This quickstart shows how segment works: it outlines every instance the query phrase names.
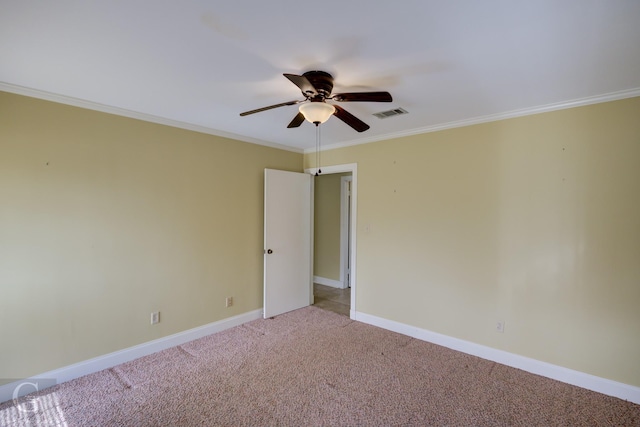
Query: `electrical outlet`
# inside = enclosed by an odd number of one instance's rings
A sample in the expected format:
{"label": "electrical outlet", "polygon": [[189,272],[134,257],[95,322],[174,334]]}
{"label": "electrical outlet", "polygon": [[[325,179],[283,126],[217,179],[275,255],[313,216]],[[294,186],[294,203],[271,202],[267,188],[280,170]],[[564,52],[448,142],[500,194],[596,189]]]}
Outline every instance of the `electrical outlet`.
{"label": "electrical outlet", "polygon": [[151,325],[159,323],[160,319],[160,312],[152,312],[151,315]]}
{"label": "electrical outlet", "polygon": [[233,304],[233,297],[227,297],[225,301],[225,306],[227,307],[231,307]]}
{"label": "electrical outlet", "polygon": [[505,322],[502,320],[498,320],[496,323],[496,332],[500,333],[504,333],[505,326]]}

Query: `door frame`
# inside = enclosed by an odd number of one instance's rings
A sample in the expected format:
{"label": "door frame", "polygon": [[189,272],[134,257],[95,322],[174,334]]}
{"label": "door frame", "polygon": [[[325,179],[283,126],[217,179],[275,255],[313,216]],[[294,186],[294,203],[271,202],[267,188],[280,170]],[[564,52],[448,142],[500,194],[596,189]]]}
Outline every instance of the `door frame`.
{"label": "door frame", "polygon": [[[357,163],[351,163],[349,164],[327,166],[322,166],[322,175],[341,173],[346,173],[350,172],[352,177],[351,192],[351,246],[350,255],[351,277],[350,306],[350,318],[355,320],[356,316],[356,306],[357,270],[356,266],[357,252],[357,174]],[[319,168],[305,168],[306,173],[315,174]]]}
{"label": "door frame", "polygon": [[350,253],[349,236],[351,230],[349,214],[351,209],[351,202],[350,188],[352,181],[352,175],[341,176],[340,189],[340,274],[339,279],[342,284],[342,289],[348,288],[350,276],[349,271],[350,262],[349,257]]}

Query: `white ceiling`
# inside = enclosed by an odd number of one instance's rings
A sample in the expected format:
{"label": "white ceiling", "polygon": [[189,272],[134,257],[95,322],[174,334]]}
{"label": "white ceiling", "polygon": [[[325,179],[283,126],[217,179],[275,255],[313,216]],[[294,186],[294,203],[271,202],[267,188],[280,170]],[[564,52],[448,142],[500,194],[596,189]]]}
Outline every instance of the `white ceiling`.
{"label": "white ceiling", "polygon": [[[323,147],[360,143],[480,121],[601,101],[640,95],[640,0],[491,0],[415,1],[325,0],[321,2],[240,0],[228,1],[195,0],[167,1],[133,0],[71,1],[0,0],[0,89],[171,124],[267,145],[284,145],[299,151],[315,147],[315,130],[309,122],[294,130],[285,127],[297,112],[297,106],[287,106],[240,118],[239,112],[302,98],[299,89],[281,75],[315,70],[329,71],[335,78],[334,92],[384,90],[393,95],[393,103],[340,103],[342,107],[370,125],[372,129],[359,134],[333,116],[322,128]],[[380,120],[371,114],[399,106],[410,114]]]}

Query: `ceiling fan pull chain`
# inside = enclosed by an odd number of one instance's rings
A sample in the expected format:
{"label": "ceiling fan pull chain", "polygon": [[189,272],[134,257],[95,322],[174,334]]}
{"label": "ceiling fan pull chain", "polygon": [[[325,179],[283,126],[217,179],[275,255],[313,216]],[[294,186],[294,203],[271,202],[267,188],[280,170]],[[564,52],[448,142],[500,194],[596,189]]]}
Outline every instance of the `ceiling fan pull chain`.
{"label": "ceiling fan pull chain", "polygon": [[316,168],[317,170],[315,175],[317,176],[321,174],[322,172],[320,168],[321,158],[320,150],[321,146],[320,137],[320,129],[319,122],[315,122],[316,128]]}
{"label": "ceiling fan pull chain", "polygon": [[320,168],[321,162],[321,136],[320,131],[321,133],[320,127],[319,125],[315,125],[317,126],[317,131],[318,151],[318,156],[319,160],[318,169],[318,174],[321,174],[322,172]]}
{"label": "ceiling fan pull chain", "polygon": [[[315,153],[316,167],[316,171],[315,176],[318,176],[318,167],[319,163],[318,158],[318,133],[316,128],[315,137]],[[317,123],[316,126],[317,128]]]}

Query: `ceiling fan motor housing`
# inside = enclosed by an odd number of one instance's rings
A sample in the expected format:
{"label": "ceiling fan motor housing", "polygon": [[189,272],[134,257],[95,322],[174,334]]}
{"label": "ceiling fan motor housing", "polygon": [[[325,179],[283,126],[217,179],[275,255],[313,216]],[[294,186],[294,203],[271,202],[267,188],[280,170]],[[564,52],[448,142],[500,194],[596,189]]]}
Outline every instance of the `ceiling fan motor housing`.
{"label": "ceiling fan motor housing", "polygon": [[[303,74],[319,94],[314,97],[310,97],[309,100],[316,100],[321,101],[325,99],[330,97],[333,87],[333,77],[329,73],[322,71],[308,71]],[[307,97],[311,94],[302,93]]]}

